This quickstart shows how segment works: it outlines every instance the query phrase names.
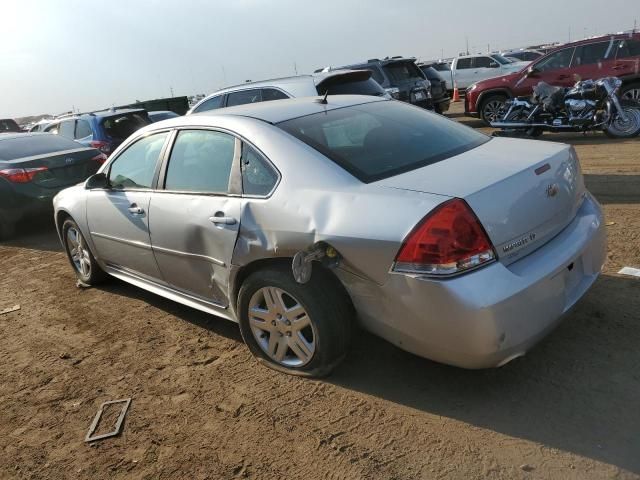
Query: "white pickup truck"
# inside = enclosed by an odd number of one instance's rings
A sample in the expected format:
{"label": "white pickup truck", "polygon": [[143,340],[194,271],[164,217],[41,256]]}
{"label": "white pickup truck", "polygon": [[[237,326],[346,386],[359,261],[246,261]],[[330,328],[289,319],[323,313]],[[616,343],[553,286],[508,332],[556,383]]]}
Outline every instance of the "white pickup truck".
{"label": "white pickup truck", "polygon": [[463,90],[475,83],[479,81],[504,75],[516,72],[527,66],[530,62],[513,62],[498,54],[492,54],[482,55],[476,55],[460,56],[454,59],[451,68],[452,76],[453,80],[459,89]]}

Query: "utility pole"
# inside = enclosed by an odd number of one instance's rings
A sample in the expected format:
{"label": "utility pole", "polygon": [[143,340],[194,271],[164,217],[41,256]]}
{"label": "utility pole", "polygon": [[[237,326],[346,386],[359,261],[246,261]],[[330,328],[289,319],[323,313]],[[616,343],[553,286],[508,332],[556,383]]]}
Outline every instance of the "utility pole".
{"label": "utility pole", "polygon": [[570,25],[568,30],[569,34],[569,36],[568,40],[570,44],[571,41],[571,29]]}
{"label": "utility pole", "polygon": [[172,86],[170,86],[170,93],[172,99],[174,96],[174,92]]}
{"label": "utility pole", "polygon": [[296,76],[298,75],[297,66],[297,64],[294,60],[294,71]]}
{"label": "utility pole", "polygon": [[490,48],[490,44],[487,44],[487,53],[489,54],[491,52]]}
{"label": "utility pole", "polygon": [[467,55],[471,54],[469,52],[469,43],[468,36],[465,36],[466,44],[466,55]]}

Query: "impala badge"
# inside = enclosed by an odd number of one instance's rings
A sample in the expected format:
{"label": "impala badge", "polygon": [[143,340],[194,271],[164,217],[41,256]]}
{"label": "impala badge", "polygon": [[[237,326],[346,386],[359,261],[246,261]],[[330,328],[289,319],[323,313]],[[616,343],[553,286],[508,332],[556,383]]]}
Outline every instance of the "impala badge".
{"label": "impala badge", "polygon": [[554,183],[547,186],[546,190],[546,194],[549,198],[553,197],[557,195],[559,191],[559,189],[558,185]]}

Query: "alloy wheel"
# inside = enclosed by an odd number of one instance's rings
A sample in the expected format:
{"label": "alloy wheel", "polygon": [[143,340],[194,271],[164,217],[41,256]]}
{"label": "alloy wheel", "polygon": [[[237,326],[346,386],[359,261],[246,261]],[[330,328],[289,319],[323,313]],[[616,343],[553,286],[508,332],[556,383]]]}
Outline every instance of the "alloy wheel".
{"label": "alloy wheel", "polygon": [[483,108],[483,117],[486,121],[490,123],[499,120],[502,116],[504,112],[504,106],[505,102],[501,100],[494,100],[487,102]]}
{"label": "alloy wheel", "polygon": [[314,355],[316,348],[316,332],[310,317],[304,307],[294,296],[282,289],[268,286],[257,290],[250,299],[248,315],[250,327],[254,337],[260,347],[270,359],[283,366],[290,367],[300,367],[310,362]]}
{"label": "alloy wheel", "polygon": [[90,276],[91,272],[91,262],[88,248],[81,233],[74,227],[71,227],[67,229],[66,239],[67,247],[74,266],[78,273],[79,273],[86,278]]}
{"label": "alloy wheel", "polygon": [[623,99],[630,100],[637,102],[640,102],[640,88],[633,88],[626,91],[625,92],[622,96]]}

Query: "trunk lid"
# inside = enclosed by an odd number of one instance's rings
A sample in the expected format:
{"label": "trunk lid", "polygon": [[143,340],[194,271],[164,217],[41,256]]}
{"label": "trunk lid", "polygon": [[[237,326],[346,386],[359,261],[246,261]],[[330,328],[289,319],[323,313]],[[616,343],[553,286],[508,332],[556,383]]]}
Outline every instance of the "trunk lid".
{"label": "trunk lid", "polygon": [[505,264],[511,263],[542,246],[568,225],[575,216],[583,198],[585,190],[584,181],[576,154],[571,146],[557,143],[499,138],[494,139],[472,150],[437,163],[380,181],[381,185],[392,188],[430,193],[465,199],[480,220],[495,248],[499,259]]}
{"label": "trunk lid", "polygon": [[33,184],[45,188],[58,189],[77,184],[85,180],[96,172],[101,165],[95,158],[102,154],[94,148],[80,148],[78,149],[52,153],[26,159],[9,162],[13,168],[34,168],[47,167],[41,172],[37,173],[33,179]]}

